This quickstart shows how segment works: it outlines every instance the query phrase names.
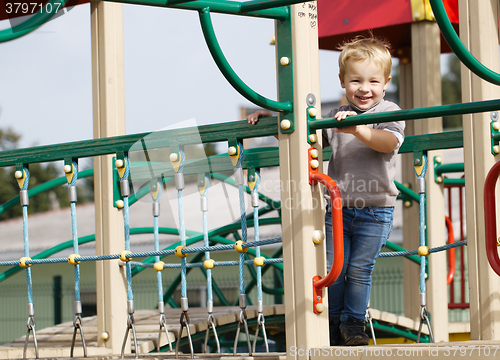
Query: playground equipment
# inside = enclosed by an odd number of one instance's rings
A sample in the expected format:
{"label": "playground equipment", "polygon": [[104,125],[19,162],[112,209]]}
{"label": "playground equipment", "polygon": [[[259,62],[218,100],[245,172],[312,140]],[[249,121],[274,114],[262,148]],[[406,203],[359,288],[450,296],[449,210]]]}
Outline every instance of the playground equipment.
{"label": "playground equipment", "polygon": [[[282,189],[282,198],[301,205],[282,209],[283,243],[283,265],[285,270],[286,320],[287,348],[303,349],[320,348],[327,343],[327,317],[322,307],[321,286],[314,285],[314,277],[325,272],[324,243],[312,245],[308,240],[321,239],[317,236],[323,227],[321,216],[314,216],[311,206],[312,198],[321,204],[321,188],[315,184],[319,179],[310,175],[311,168],[321,170],[321,154],[316,131],[322,128],[421,118],[449,114],[478,113],[500,109],[499,100],[481,101],[441,107],[430,107],[391,113],[355,116],[339,123],[330,119],[306,121],[320,111],[320,106],[316,104],[316,97],[319,92],[317,69],[317,30],[297,12],[297,6],[285,7],[298,1],[275,0],[271,1],[223,2],[211,1],[171,2],[160,5],[198,10],[208,45],[221,71],[242,95],[260,105],[280,112],[278,130],[275,119],[263,120],[257,127],[236,123],[232,128],[222,131],[216,126],[200,129],[203,141],[227,141],[232,145],[245,132],[245,137],[278,135],[280,144],[279,157],[281,179],[286,185],[291,181],[311,183],[312,188],[302,192],[287,188]],[[98,254],[94,257],[74,257],[73,261],[108,260],[99,265],[100,313],[98,332],[104,334],[99,341],[114,350],[121,346],[122,355],[127,351],[127,333],[134,330],[130,258],[145,254],[130,254],[127,243],[129,234],[126,223],[128,200],[127,191],[122,191],[125,219],[125,224],[121,223],[120,213],[110,205],[109,198],[111,158],[96,158],[96,229]],[[269,17],[277,20],[277,48],[279,93],[277,101],[266,99],[244,86],[230,69],[216,42],[210,20],[211,11],[235,14]],[[31,154],[16,150],[0,155],[0,166],[18,165],[23,181],[22,190],[26,190],[28,172],[24,165],[34,162],[63,160],[67,161],[88,156],[116,154],[119,160],[125,159],[131,145],[145,136],[145,134],[40,148]],[[111,125],[111,118],[121,118],[120,111],[114,113],[108,99],[113,99],[118,107],[122,104],[119,89],[110,87],[98,80],[96,86],[96,137],[108,137],[112,135],[106,126]],[[413,139],[413,165],[418,166],[424,151],[447,148],[452,142],[459,142],[460,134],[433,134]],[[168,139],[160,133],[153,135],[151,147],[173,147],[190,143],[189,133],[180,131],[168,134]],[[491,82],[498,83],[498,75],[468,56],[464,49],[457,45],[455,50],[472,71]],[[100,64],[107,64],[108,50],[102,41],[96,41],[95,73],[108,75],[109,67],[99,68]],[[449,29],[439,1],[431,1],[433,8],[444,34],[456,43],[456,34]],[[123,297],[127,291],[129,320],[126,328],[118,320],[125,312],[122,306],[110,306],[111,297]],[[496,287],[490,277],[483,273],[477,280],[489,282],[477,299],[471,301],[475,306]],[[126,263],[127,285],[120,281],[120,271],[114,260],[119,258]],[[482,325],[485,317],[478,316],[473,332],[488,328],[493,335],[495,324]],[[108,4],[92,4],[95,17],[110,15],[104,9]],[[103,20],[94,29],[96,37],[102,39],[107,36],[103,28],[108,21]],[[30,285],[30,266],[38,261],[25,259],[20,264],[26,267],[27,279]],[[125,252],[115,243],[103,241],[111,238],[125,238]],[[241,296],[240,301],[241,312],[240,324],[245,325],[244,300]],[[315,3],[306,3],[308,14],[315,17],[316,11]],[[468,244],[476,247],[480,243],[477,234],[469,238]],[[124,341],[118,345],[116,333],[126,333]],[[479,174],[473,177],[476,190],[482,182]],[[182,248],[176,252],[183,259],[190,250]],[[182,306],[183,313],[188,312],[187,300],[183,295]],[[230,145],[230,156],[243,153]],[[420,302],[421,310],[425,321],[425,302]],[[433,220],[442,222],[442,216],[437,220],[429,216],[431,229]],[[286,354],[290,357],[305,358],[305,355]],[[312,146],[318,153],[317,159],[312,154]],[[213,251],[214,249],[202,248],[195,251]],[[483,265],[474,259],[477,269]],[[28,310],[30,320],[34,316],[33,311]],[[35,328],[28,325],[28,335]],[[116,76],[118,70],[114,69],[111,76]],[[464,136],[464,146],[470,140]],[[25,251],[25,258],[29,257],[29,251]],[[154,252],[153,256],[159,256],[161,252]],[[53,155],[56,148],[60,155]],[[247,346],[251,354],[250,341]],[[311,330],[304,333],[300,329]],[[184,236],[181,229],[181,242]]]}

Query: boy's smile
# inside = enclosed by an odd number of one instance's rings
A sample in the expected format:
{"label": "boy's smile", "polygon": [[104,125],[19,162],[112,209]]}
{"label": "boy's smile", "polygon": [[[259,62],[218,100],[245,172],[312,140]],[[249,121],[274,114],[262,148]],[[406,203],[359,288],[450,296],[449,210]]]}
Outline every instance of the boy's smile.
{"label": "boy's smile", "polygon": [[367,110],[377,103],[382,99],[384,92],[388,87],[390,77],[385,79],[383,68],[372,61],[368,60],[357,61],[349,60],[346,65],[345,69],[345,73],[342,78],[339,74],[342,88],[346,88],[346,99],[361,110]]}

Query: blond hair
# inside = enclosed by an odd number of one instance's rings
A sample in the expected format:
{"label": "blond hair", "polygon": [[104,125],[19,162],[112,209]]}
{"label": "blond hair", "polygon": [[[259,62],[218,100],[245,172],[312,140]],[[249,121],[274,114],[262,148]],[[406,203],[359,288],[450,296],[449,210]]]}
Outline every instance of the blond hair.
{"label": "blond hair", "polygon": [[390,44],[383,40],[373,37],[367,37],[359,36],[348,42],[346,42],[338,48],[341,52],[339,59],[339,73],[342,78],[344,77],[346,65],[349,60],[358,61],[368,60],[372,61],[383,69],[386,81],[390,76],[392,65],[392,60],[390,50]]}

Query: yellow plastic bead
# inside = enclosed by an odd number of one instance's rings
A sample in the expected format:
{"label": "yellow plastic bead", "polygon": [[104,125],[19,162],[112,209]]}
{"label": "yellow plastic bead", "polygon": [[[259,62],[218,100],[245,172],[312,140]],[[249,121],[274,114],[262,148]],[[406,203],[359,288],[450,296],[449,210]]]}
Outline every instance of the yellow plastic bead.
{"label": "yellow plastic bead", "polygon": [[75,257],[80,257],[80,255],[78,254],[71,254],[68,258],[68,262],[72,265],[76,265],[80,263],[80,261],[79,260],[75,260]]}
{"label": "yellow plastic bead", "polygon": [[186,257],[187,255],[188,254],[184,254],[183,255],[182,250],[186,248],[186,246],[182,246],[180,245],[176,247],[174,251],[176,256],[181,257]]}
{"label": "yellow plastic bead", "polygon": [[264,262],[265,258],[261,256],[260,257],[256,257],[254,260],[255,267],[256,266],[264,266]]}
{"label": "yellow plastic bead", "polygon": [[216,262],[212,259],[209,259],[204,261],[204,268],[207,269],[213,269],[214,267],[214,262]]}
{"label": "yellow plastic bead", "polygon": [[429,254],[429,248],[426,246],[420,246],[418,249],[418,255],[421,256],[428,256]]}
{"label": "yellow plastic bead", "polygon": [[438,183],[442,183],[443,181],[443,177],[439,176],[436,178],[436,182]]}
{"label": "yellow plastic bead", "polygon": [[32,259],[29,257],[21,257],[19,261],[19,265],[23,268],[31,267],[31,264],[26,264],[26,260],[27,261]]}
{"label": "yellow plastic bead", "polygon": [[163,261],[159,261],[154,264],[154,270],[158,271],[162,271],[164,268],[165,263]]}
{"label": "yellow plastic bead", "polygon": [[248,250],[248,248],[244,248],[241,246],[245,243],[241,240],[237,241],[236,240],[235,246],[235,250],[240,253],[246,253]]}
{"label": "yellow plastic bead", "polygon": [[119,259],[123,261],[123,262],[127,262],[131,260],[131,258],[129,258],[125,255],[132,253],[130,252],[132,251],[124,250],[119,254]]}
{"label": "yellow plastic bead", "polygon": [[407,200],[404,202],[404,206],[407,208],[409,208],[411,205],[411,201]]}

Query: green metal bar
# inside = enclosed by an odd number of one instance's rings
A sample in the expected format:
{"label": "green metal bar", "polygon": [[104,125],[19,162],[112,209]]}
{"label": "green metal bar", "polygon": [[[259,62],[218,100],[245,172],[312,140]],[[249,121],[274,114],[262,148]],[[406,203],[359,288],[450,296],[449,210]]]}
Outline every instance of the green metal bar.
{"label": "green metal bar", "polygon": [[[61,185],[67,183],[67,178],[64,176],[56,179],[51,180],[32,189],[28,190],[28,195],[30,198],[40,193]],[[20,204],[20,199],[19,195],[0,205],[0,214],[13,207]],[[83,171],[79,172],[78,177],[82,178],[94,175],[94,169],[88,169]]]}
{"label": "green metal bar", "polygon": [[496,133],[498,134],[493,134],[492,136],[493,140],[497,142],[500,141],[500,133]]}
{"label": "green metal bar", "polygon": [[241,80],[230,66],[221,49],[216,37],[211,20],[210,10],[208,7],[203,9],[199,12],[202,29],[206,42],[212,56],[220,70],[226,79],[240,94],[253,103],[266,109],[278,111],[291,111],[292,107],[292,103],[288,101],[286,102],[280,102],[269,99],[257,93],[249,87]]}
{"label": "green metal bar", "polygon": [[[48,21],[56,14],[56,10],[58,11],[62,11],[66,4],[66,0],[52,0],[44,6],[46,10],[49,3],[51,6],[51,11],[38,11],[34,14],[27,20],[20,24],[8,29],[0,30],[0,42],[4,42],[12,40],[23,36],[27,34],[36,29]],[[57,1],[58,6],[54,6],[54,3]]]}
{"label": "green metal bar", "polygon": [[430,4],[442,34],[450,47],[467,68],[483,79],[493,84],[500,85],[500,74],[489,69],[476,59],[469,51],[462,42],[456,33],[449,19],[444,6],[442,0],[430,0]]}
{"label": "green metal bar", "polygon": [[129,151],[133,145],[145,138],[148,149],[162,148],[171,146],[196,144],[203,143],[227,141],[228,139],[239,138],[243,133],[246,138],[273,136],[279,134],[276,117],[260,120],[258,126],[249,124],[245,121],[237,121],[225,123],[199,126],[195,128],[191,127],[187,128],[135,134],[59,144],[4,151],[0,152],[0,167],[13,166],[19,163],[33,163],[57,161],[69,158],[83,158]]}
{"label": "green metal bar", "polygon": [[444,180],[444,184],[447,185],[465,185],[465,178],[445,178]]}
{"label": "green metal bar", "polygon": [[406,195],[412,199],[412,200],[417,202],[418,203],[420,202],[420,198],[419,194],[415,193],[414,191],[400,183],[396,181],[394,181],[395,184],[398,190],[402,193]]}
{"label": "green metal bar", "polygon": [[288,18],[289,14],[288,9],[284,7],[280,7],[271,9],[266,9],[258,11],[248,12],[243,13],[241,10],[241,2],[237,1],[221,0],[203,0],[184,2],[181,3],[176,0],[108,0],[113,2],[162,7],[199,11],[205,8],[210,7],[211,12],[228,14],[249,16],[281,20]]}
{"label": "green metal bar", "polygon": [[411,109],[394,111],[379,113],[374,113],[351,116],[341,121],[339,121],[333,118],[321,119],[309,122],[309,126],[312,130],[368,124],[421,119],[454,115],[485,112],[490,111],[495,111],[500,109],[500,100],[490,100],[484,101],[456,104]]}
{"label": "green metal bar", "polygon": [[241,11],[244,12],[251,11],[255,11],[278,7],[282,6],[286,6],[305,2],[302,0],[249,0],[251,1],[246,1],[241,4]]}
{"label": "green metal bar", "polygon": [[448,132],[429,134],[406,136],[405,139],[398,152],[401,153],[411,153],[415,151],[423,151],[458,148],[463,148],[463,131],[451,131],[453,132]]}
{"label": "green metal bar", "polygon": [[436,175],[441,175],[445,173],[465,172],[464,171],[464,163],[452,163],[448,164],[442,164],[438,165],[435,167],[435,171]]}

